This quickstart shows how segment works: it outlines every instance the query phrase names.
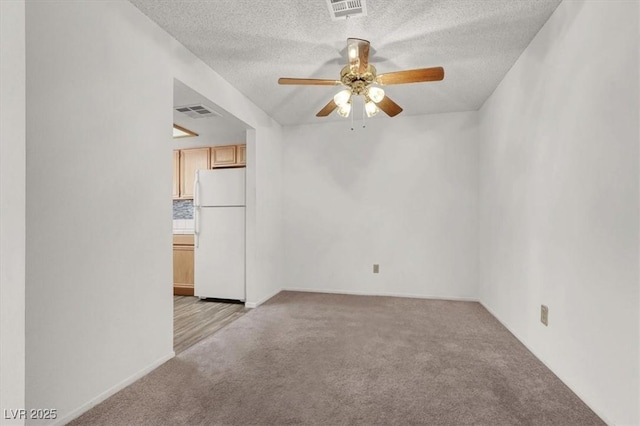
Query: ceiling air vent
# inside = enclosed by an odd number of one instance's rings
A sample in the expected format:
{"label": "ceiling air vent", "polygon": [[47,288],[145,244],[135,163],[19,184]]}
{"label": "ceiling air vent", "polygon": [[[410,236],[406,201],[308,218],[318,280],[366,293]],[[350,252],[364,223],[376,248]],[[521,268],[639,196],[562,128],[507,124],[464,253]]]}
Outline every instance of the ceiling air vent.
{"label": "ceiling air vent", "polygon": [[211,108],[200,104],[197,105],[192,105],[176,107],[175,110],[179,112],[183,113],[190,117],[196,119],[202,118],[219,117],[222,115],[215,111]]}
{"label": "ceiling air vent", "polygon": [[347,19],[352,17],[367,16],[366,4],[366,0],[326,0],[330,11],[331,16],[334,21]]}

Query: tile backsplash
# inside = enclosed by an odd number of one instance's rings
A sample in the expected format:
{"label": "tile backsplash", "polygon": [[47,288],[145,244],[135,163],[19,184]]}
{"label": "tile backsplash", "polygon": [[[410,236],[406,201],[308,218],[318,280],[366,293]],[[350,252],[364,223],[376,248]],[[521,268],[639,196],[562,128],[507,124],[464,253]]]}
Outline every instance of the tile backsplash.
{"label": "tile backsplash", "polygon": [[194,215],[193,200],[173,200],[173,220],[184,219],[193,219]]}

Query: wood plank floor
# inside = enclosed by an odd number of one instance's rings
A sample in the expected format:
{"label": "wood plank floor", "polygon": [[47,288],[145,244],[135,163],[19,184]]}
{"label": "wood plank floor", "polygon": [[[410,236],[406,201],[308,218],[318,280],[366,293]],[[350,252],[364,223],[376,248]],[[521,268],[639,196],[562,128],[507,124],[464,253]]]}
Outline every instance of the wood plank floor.
{"label": "wood plank floor", "polygon": [[201,300],[197,297],[187,296],[174,296],[174,350],[176,354],[181,352],[243,315],[248,311],[243,304],[227,303]]}

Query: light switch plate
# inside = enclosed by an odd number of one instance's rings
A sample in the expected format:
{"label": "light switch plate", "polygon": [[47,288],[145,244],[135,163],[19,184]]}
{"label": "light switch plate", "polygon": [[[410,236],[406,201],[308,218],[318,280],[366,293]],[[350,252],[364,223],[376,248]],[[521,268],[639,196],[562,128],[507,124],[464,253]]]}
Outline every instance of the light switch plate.
{"label": "light switch plate", "polygon": [[373,273],[379,273],[379,264],[374,264],[373,267]]}

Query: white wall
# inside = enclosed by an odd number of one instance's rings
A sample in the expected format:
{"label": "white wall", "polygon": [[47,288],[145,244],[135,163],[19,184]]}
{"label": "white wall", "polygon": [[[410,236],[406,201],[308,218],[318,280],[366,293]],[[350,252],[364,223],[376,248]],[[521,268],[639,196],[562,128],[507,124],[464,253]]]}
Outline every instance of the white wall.
{"label": "white wall", "polygon": [[[477,152],[478,147],[477,116],[475,112],[422,116],[370,119],[365,130],[358,123],[352,132],[349,120],[285,128],[284,176],[285,288],[337,292],[465,299],[477,299]],[[380,274],[372,274],[373,263],[380,264]]]}
{"label": "white wall", "polygon": [[[561,4],[480,111],[483,139],[480,154],[480,301],[607,422],[619,425],[639,424],[639,316],[638,235],[639,212],[638,157],[638,2],[566,1]],[[549,307],[549,327],[544,327],[539,321],[541,303]]]}
{"label": "white wall", "polygon": [[[261,155],[278,157],[278,143],[260,129],[280,126],[128,2],[27,2],[27,296],[26,391],[28,407],[57,407],[61,424],[172,356],[172,303],[171,240],[172,227],[171,176],[173,82],[175,77],[255,129],[254,144],[264,144],[252,161],[259,164]],[[272,248],[255,222],[253,248],[257,259]],[[253,195],[255,203],[247,207],[257,222],[260,215],[262,198]],[[264,293],[261,282],[247,282],[257,299]],[[247,268],[255,268],[250,259]]]}
{"label": "white wall", "polygon": [[25,105],[25,1],[2,1],[0,5],[0,37],[2,44],[0,51],[0,207],[1,213],[0,218],[0,411],[2,415],[1,424],[24,424],[23,420],[5,420],[5,411],[21,409],[25,406],[25,251],[25,170],[26,164]]}
{"label": "white wall", "polygon": [[255,269],[250,272],[251,279],[247,281],[247,306],[252,307],[256,306],[279,292],[283,286],[282,260],[284,251],[283,246],[283,227],[282,204],[283,177],[282,162],[283,138],[282,128],[276,125],[259,127],[256,132],[249,132],[252,140],[257,132],[263,136],[259,143],[252,142],[247,161],[255,160],[255,182],[256,186],[255,193],[257,209],[255,213],[256,235],[256,246]]}
{"label": "white wall", "polygon": [[137,33],[128,22],[119,21],[126,8],[95,3],[27,2],[27,375],[27,407],[55,407],[62,418],[112,388],[172,356],[171,242],[170,161],[170,125],[172,114],[173,77],[168,67],[157,67],[167,55]]}

